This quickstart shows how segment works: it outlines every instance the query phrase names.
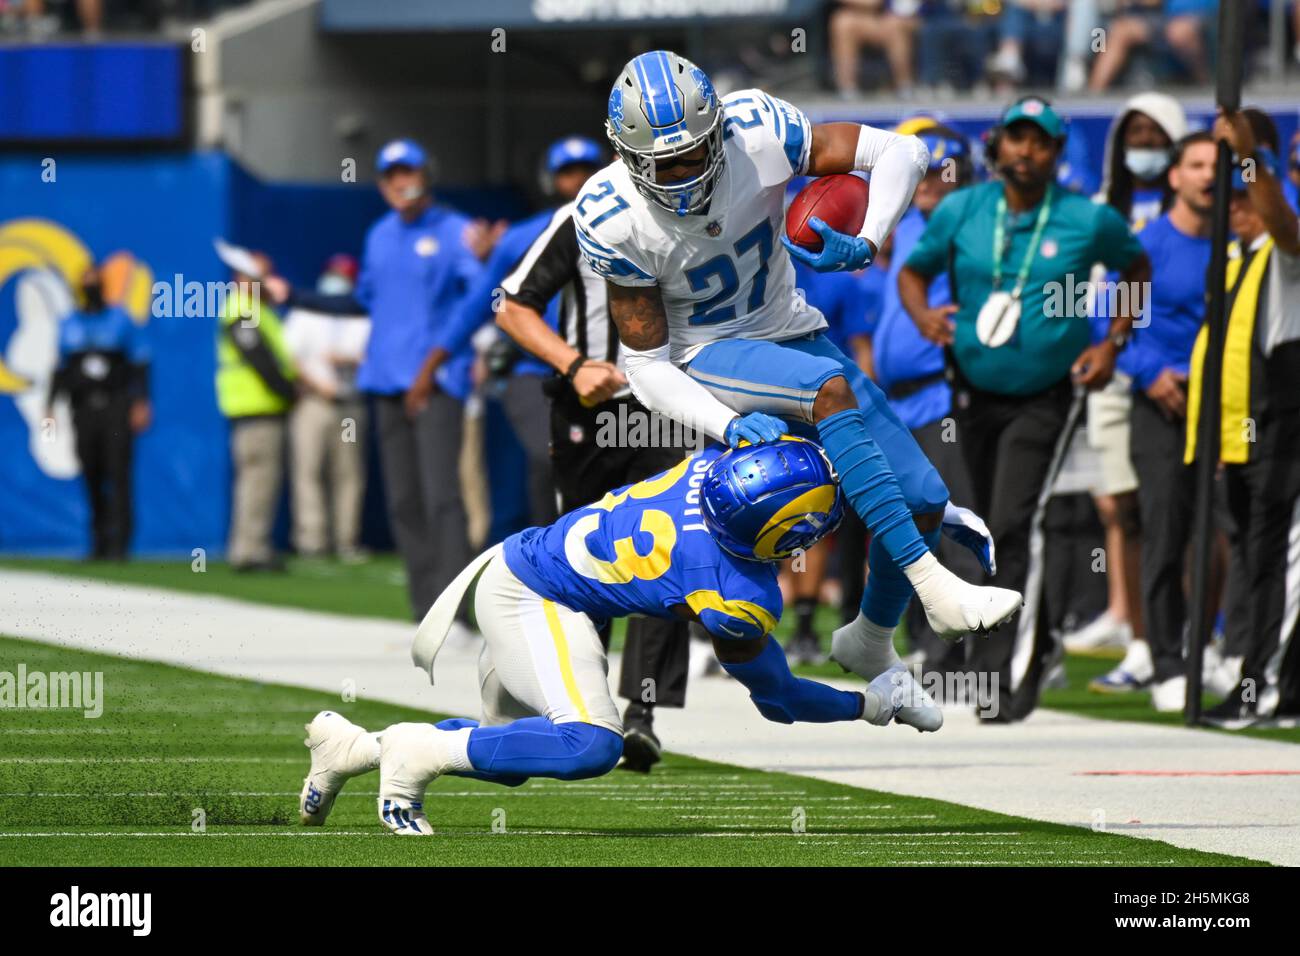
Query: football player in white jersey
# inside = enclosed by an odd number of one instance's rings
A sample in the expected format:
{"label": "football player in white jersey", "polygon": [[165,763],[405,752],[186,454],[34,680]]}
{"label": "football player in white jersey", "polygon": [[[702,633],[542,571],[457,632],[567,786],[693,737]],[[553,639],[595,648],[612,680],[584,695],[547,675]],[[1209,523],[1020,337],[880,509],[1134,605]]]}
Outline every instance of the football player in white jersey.
{"label": "football player in white jersey", "polygon": [[[858,618],[833,635],[832,657],[869,681],[897,662],[891,635],[915,590],[935,633],[951,638],[998,627],[1021,607],[1019,592],[968,584],[941,566],[931,552],[943,528],[973,548],[992,572],[992,542],[978,517],[950,505],[945,484],[872,382],[822,334],[826,320],[796,292],[791,254],[820,272],[866,268],[907,207],[929,161],[919,139],[852,123],[812,125],[799,109],[758,89],[735,92],[720,100],[703,70],[673,52],[655,51],[637,56],[618,75],[609,97],[606,132],[619,158],[589,180],[575,204],[575,222],[580,246],[590,265],[607,278],[609,308],[626,352],[626,370],[633,393],[648,407],[730,443],[772,441],[788,430],[817,438],[829,456],[848,500],[871,531],[870,573]],[[825,243],[816,255],[789,243],[783,232],[785,184],[794,176],[856,172],[871,171],[871,201],[859,236],[840,234],[816,217],[809,222]]]}

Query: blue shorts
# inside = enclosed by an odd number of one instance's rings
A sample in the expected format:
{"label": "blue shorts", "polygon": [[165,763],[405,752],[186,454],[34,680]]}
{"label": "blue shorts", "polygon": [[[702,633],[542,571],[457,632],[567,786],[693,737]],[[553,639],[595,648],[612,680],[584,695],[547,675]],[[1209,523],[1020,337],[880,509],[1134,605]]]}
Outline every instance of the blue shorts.
{"label": "blue shorts", "polygon": [[847,380],[863,412],[869,434],[883,452],[898,481],[909,509],[916,515],[944,510],[949,495],[946,486],[907,428],[894,413],[880,389],[821,332],[781,342],[735,339],[706,344],[684,370],[727,406],[741,414],[758,411],[784,418],[791,427],[791,433],[815,439],[818,433],[813,425],[813,404],[819,388],[829,380],[840,375]]}

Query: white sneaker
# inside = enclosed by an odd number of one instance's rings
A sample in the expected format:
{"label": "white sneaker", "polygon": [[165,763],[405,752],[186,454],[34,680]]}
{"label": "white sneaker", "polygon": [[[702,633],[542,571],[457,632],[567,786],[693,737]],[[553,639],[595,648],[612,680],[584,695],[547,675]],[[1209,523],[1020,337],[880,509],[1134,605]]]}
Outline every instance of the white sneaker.
{"label": "white sneaker", "polygon": [[1120,664],[1107,673],[1090,681],[1088,690],[1100,693],[1124,693],[1139,690],[1151,682],[1154,676],[1154,668],[1148,643],[1144,640],[1135,639],[1129,645],[1125,657]]}
{"label": "white sneaker", "polygon": [[1235,692],[1240,685],[1243,657],[1224,657],[1211,644],[1205,649],[1206,658],[1203,665],[1203,685],[1206,690],[1218,696],[1225,697]]}
{"label": "white sneaker", "polygon": [[908,566],[905,572],[916,591],[931,627],[938,636],[947,639],[956,639],[971,633],[984,634],[1001,626],[1024,605],[1021,592],[1001,588],[971,585],[943,567],[931,553]]}
{"label": "white sneaker", "polygon": [[1163,713],[1180,712],[1184,711],[1187,685],[1185,676],[1180,675],[1152,685],[1151,693],[1151,701],[1155,711]]}
{"label": "white sneaker", "polygon": [[1132,629],[1128,623],[1116,619],[1106,611],[1086,625],[1065,635],[1062,639],[1067,652],[1074,653],[1086,652],[1112,648],[1117,649],[1125,649],[1132,639]]}
{"label": "white sneaker", "polygon": [[377,767],[379,746],[376,736],[334,712],[322,711],[306,726],[307,736],[304,742],[311,750],[311,767],[300,794],[300,819],[304,826],[320,826],[324,823],[338,794],[347,780]]}
{"label": "white sneaker", "polygon": [[442,773],[453,768],[448,737],[457,731],[442,731],[430,724],[420,723],[399,723],[385,730],[381,737],[380,778],[378,810],[381,821],[389,830],[400,835],[432,835],[434,831],[421,807],[427,786]]}
{"label": "white sneaker", "polygon": [[876,726],[884,726],[892,721],[914,727],[920,732],[934,732],[941,728],[943,723],[942,711],[912,676],[905,665],[898,663],[872,680],[864,693],[865,701],[862,719]]}

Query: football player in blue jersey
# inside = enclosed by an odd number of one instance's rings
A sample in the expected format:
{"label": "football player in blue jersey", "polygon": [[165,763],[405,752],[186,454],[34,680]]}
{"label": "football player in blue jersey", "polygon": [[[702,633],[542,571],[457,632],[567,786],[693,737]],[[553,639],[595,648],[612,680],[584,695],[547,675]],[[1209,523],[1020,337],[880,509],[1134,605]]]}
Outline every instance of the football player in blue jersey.
{"label": "football player in blue jersey", "polygon": [[461,604],[467,601],[485,638],[479,665],[481,720],[454,719],[435,724],[403,723],[372,733],[333,712],[321,712],[307,727],[312,766],[300,799],[304,824],[321,825],[347,778],[380,769],[379,815],[386,828],[407,836],[433,832],[421,806],[428,784],[442,774],[465,775],[513,786],[532,776],[579,780],[613,770],[622,752],[622,724],[607,683],[607,660],[596,630],[605,620],[636,614],[697,620],[709,631],[723,668],[746,687],[762,716],[781,723],[863,720],[872,724],[905,723],[925,732],[939,729],[943,715],[900,663],[886,668],[858,693],[794,677],[772,632],[783,610],[776,562],[816,543],[839,524],[843,498],[821,447],[803,439],[785,438],[730,450],[714,444],[653,478],[614,491],[546,527],[528,528],[478,557],[443,593],[420,626],[411,654],[432,679],[434,659]]}
{"label": "football player in blue jersey", "polygon": [[[632,58],[615,80],[608,103],[606,130],[618,158],[591,178],[574,205],[578,245],[592,268],[607,278],[609,312],[619,331],[630,388],[644,406],[730,444],[772,440],[786,431],[817,438],[833,465],[847,501],[871,532],[868,579],[857,618],[832,635],[832,659],[869,680],[896,661],[891,635],[914,592],[936,634],[946,638],[997,628],[1023,604],[1019,591],[969,584],[943,567],[932,553],[945,523],[961,524],[966,517],[951,507],[944,482],[873,382],[825,336],[826,320],[817,309],[796,299],[792,258],[817,271],[854,271],[867,267],[902,216],[928,166],[928,150],[919,138],[852,123],[813,124],[798,108],[757,88],[718,96],[705,72],[673,52],[655,51]],[[785,235],[783,195],[790,178],[870,171],[870,202],[857,235],[842,234],[815,216],[808,223],[824,240],[819,252],[793,245]]]}

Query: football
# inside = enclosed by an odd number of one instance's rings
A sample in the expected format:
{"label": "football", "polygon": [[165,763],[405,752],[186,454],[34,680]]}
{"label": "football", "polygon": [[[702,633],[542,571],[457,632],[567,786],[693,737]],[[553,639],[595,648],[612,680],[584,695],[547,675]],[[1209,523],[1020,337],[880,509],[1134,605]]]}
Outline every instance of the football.
{"label": "football", "polygon": [[839,232],[855,236],[861,228],[867,211],[869,186],[866,180],[850,174],[833,174],[814,179],[796,195],[786,214],[786,233],[790,241],[812,252],[820,252],[823,246],[822,238],[808,225],[808,220],[815,216]]}

